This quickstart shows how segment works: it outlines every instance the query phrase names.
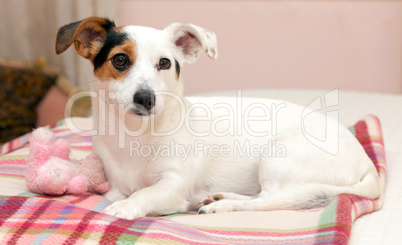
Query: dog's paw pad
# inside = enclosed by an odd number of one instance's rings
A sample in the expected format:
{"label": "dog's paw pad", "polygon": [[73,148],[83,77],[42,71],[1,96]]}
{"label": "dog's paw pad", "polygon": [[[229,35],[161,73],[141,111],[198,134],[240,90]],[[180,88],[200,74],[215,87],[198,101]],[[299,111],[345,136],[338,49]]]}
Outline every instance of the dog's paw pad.
{"label": "dog's paw pad", "polygon": [[201,203],[204,205],[208,205],[213,202],[214,202],[214,200],[209,198],[207,199],[206,199]]}
{"label": "dog's paw pad", "polygon": [[202,201],[198,202],[198,206],[199,208],[221,200],[224,199],[223,195],[221,194],[215,194],[208,196],[208,198],[207,198]]}
{"label": "dog's paw pad", "polygon": [[215,194],[211,196],[214,201],[219,201],[225,198],[223,196],[222,194]]}
{"label": "dog's paw pad", "polygon": [[208,199],[204,199],[203,201],[198,202],[198,205],[196,206],[201,207],[208,205],[209,205],[209,204],[214,202],[214,200],[210,198],[206,198]]}

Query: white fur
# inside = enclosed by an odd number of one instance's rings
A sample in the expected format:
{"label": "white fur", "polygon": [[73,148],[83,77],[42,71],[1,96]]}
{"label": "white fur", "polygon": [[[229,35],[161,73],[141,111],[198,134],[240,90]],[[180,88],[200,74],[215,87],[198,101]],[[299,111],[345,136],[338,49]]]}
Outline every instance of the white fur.
{"label": "white fur", "polygon": [[[216,201],[201,207],[200,213],[225,212],[239,210],[264,210],[310,208],[322,205],[336,195],[344,192],[375,198],[380,194],[377,173],[371,161],[353,135],[343,126],[339,124],[339,132],[328,132],[326,141],[339,145],[338,154],[332,155],[312,144],[303,134],[301,124],[303,107],[283,101],[264,99],[238,98],[186,98],[182,96],[183,87],[181,77],[177,81],[174,66],[174,58],[182,65],[195,62],[200,52],[204,51],[213,59],[217,58],[216,38],[214,34],[191,24],[173,24],[162,30],[133,26],[127,26],[124,30],[136,45],[137,60],[123,81],[95,82],[94,89],[99,96],[93,99],[93,119],[98,134],[93,137],[94,149],[104,162],[107,178],[113,188],[105,196],[114,203],[104,209],[105,213],[128,219],[149,215],[166,214],[196,209],[198,203],[214,193],[221,193],[225,200]],[[132,108],[133,94],[144,86],[156,92],[156,105],[151,115],[142,117],[129,112],[126,108]],[[245,152],[234,155],[237,145],[265,146],[269,142],[286,147],[286,156],[262,156]],[[309,116],[311,120],[306,121],[305,128],[312,134],[320,134],[325,131],[324,125],[338,126],[338,122],[314,111]],[[188,31],[192,33],[197,39],[190,53],[184,54],[174,41]],[[138,155],[134,147],[174,148],[175,143],[182,150],[164,154]],[[161,57],[169,58],[172,62],[171,69],[158,71],[155,67]],[[214,150],[198,150],[204,146],[227,150],[220,154],[212,154]],[[277,111],[271,109],[279,105],[284,106]],[[263,105],[272,110],[262,111]],[[329,124],[319,123],[328,119]],[[259,122],[255,116],[261,117]]]}

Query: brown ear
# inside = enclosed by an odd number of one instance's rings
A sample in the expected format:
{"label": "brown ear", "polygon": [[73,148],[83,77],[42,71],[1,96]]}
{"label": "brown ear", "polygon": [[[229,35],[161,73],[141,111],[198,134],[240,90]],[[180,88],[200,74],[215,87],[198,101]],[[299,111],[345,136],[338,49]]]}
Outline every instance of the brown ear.
{"label": "brown ear", "polygon": [[101,48],[106,38],[107,33],[110,29],[115,28],[114,22],[104,18],[91,17],[83,20],[66,25],[62,27],[58,30],[56,42],[56,53],[59,54],[63,52],[69,48],[74,41],[76,52],[83,57],[88,59],[93,60],[94,58]]}

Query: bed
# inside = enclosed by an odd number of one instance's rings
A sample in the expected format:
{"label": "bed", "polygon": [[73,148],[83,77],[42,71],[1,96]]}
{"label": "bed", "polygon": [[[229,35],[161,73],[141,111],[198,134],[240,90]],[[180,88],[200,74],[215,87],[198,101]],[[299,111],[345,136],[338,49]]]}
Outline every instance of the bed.
{"label": "bed", "polygon": [[[133,220],[124,220],[103,214],[99,212],[110,203],[100,195],[48,197],[28,192],[23,175],[25,167],[24,159],[28,152],[28,134],[9,142],[2,147],[0,162],[0,238],[1,244],[113,244],[117,243],[162,244],[323,244],[402,244],[402,164],[398,163],[402,160],[402,95],[354,92],[334,90],[336,103],[325,109],[329,111],[337,111],[341,122],[349,126],[364,147],[376,166],[382,181],[383,193],[379,199],[371,200],[352,195],[340,194],[326,208],[304,211],[241,212],[203,215],[192,213],[182,213],[159,217],[149,217]],[[78,159],[84,157],[92,151],[91,136],[91,118],[73,118],[64,120],[49,126],[58,137],[68,140],[73,148],[72,157]],[[241,90],[241,95],[245,97],[266,97],[286,100],[300,104],[307,105],[314,101],[325,102],[325,95],[330,91],[316,90],[262,90]],[[202,95],[205,96],[236,96],[240,91],[221,91]],[[76,128],[74,132],[70,130],[72,123]]]}

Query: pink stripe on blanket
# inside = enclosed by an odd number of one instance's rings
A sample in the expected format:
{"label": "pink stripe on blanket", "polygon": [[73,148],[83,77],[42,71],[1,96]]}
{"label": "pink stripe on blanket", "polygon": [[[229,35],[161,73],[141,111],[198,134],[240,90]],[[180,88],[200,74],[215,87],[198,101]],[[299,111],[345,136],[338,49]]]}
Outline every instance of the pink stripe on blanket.
{"label": "pink stripe on blanket", "polygon": [[[238,228],[231,228],[229,223],[225,228],[192,226],[170,220],[169,217],[155,218],[144,218],[133,220],[124,220],[99,213],[109,202],[101,196],[91,194],[86,196],[36,197],[0,197],[0,217],[1,229],[8,233],[0,233],[0,239],[5,243],[19,242],[60,244],[64,242],[73,244],[92,243],[110,244],[115,243],[136,242],[160,244],[177,243],[206,244],[283,244],[287,243],[298,244],[347,244],[354,220],[360,216],[372,212],[378,208],[381,203],[381,199],[373,200],[347,194],[342,194],[338,196],[324,209],[300,212],[308,218],[310,213],[320,219],[316,226],[306,227],[303,223],[297,224],[298,229],[279,230],[250,228],[246,227]],[[354,125],[354,130],[358,139],[378,170],[381,181],[385,183],[385,157],[379,120],[372,115]],[[90,136],[78,137],[62,128],[56,128],[57,137],[66,138],[71,142],[73,150],[90,150],[92,146]],[[0,159],[0,175],[17,174],[23,166],[23,157],[16,159],[10,159],[6,156]]]}

